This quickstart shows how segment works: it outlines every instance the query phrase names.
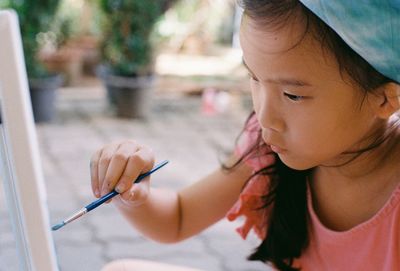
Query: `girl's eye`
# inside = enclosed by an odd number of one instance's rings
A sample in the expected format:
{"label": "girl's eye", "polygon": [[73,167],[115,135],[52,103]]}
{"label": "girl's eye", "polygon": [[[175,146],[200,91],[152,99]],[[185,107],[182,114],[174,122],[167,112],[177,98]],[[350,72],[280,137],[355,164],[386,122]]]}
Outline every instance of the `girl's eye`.
{"label": "girl's eye", "polygon": [[305,96],[294,95],[287,93],[285,93],[283,94],[291,100],[294,101],[299,101],[305,98]]}

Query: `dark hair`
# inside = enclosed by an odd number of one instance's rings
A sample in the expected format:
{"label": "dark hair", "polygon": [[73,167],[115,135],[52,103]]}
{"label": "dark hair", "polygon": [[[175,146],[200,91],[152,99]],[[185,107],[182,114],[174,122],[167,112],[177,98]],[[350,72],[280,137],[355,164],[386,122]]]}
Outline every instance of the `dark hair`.
{"label": "dark hair", "polygon": [[[263,197],[264,203],[263,208],[271,207],[271,212],[266,222],[267,232],[266,237],[249,258],[251,260],[258,260],[266,263],[270,263],[280,270],[288,271],[299,270],[293,267],[293,260],[301,256],[309,241],[307,201],[307,178],[311,173],[313,169],[301,170],[295,170],[286,166],[275,153],[269,152],[261,155],[275,155],[275,163],[255,172],[250,179],[257,175],[268,175],[270,179],[270,184]],[[297,0],[243,0],[239,3],[244,8],[245,16],[249,17],[260,27],[266,26],[271,29],[281,27],[290,19],[300,16],[304,17],[306,28],[303,36],[309,33],[321,44],[321,48],[335,57],[342,75],[346,74],[355,86],[359,87],[364,93],[371,92],[381,85],[394,81],[381,74],[355,52],[327,25]],[[231,169],[247,159],[251,159],[253,155],[260,155],[260,151],[265,150],[265,144],[261,137],[261,130],[257,130],[258,140],[243,153],[241,158],[231,167],[223,166],[227,169]],[[366,151],[378,146],[386,140],[390,134],[379,137],[367,148],[354,152],[355,156],[353,160]],[[245,129],[248,125],[250,120],[254,115],[253,111],[246,122]]]}

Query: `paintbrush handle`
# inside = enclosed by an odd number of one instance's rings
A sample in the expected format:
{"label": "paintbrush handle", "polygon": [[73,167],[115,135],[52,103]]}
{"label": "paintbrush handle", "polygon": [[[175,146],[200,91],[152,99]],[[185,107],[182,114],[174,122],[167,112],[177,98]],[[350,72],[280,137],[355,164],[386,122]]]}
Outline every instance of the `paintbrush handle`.
{"label": "paintbrush handle", "polygon": [[[88,212],[94,209],[102,204],[107,201],[111,199],[115,196],[119,194],[117,191],[114,190],[103,196],[97,200],[85,206],[85,208],[87,211]],[[138,176],[138,178],[132,183],[138,183],[146,177],[148,176],[162,167],[168,163],[168,161],[166,160],[157,165],[151,170],[145,173]]]}
{"label": "paintbrush handle", "polygon": [[114,190],[110,192],[97,200],[91,203],[86,206],[85,207],[87,211],[88,212],[94,209],[110,199],[111,199],[115,196],[118,195],[118,192],[117,192]]}

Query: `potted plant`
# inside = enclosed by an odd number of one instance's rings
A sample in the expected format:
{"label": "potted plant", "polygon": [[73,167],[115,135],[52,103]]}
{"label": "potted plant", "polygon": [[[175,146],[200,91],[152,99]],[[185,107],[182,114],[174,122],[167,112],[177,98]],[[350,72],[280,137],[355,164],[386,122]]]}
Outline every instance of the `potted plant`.
{"label": "potted plant", "polygon": [[145,118],[148,112],[150,95],[149,91],[154,78],[153,67],[153,50],[151,40],[151,34],[154,26],[162,14],[173,1],[163,0],[100,0],[100,5],[101,9],[104,13],[103,41],[101,45],[102,64],[98,70],[98,75],[103,81],[108,92],[108,97],[111,104],[115,106],[117,112],[117,116],[133,118]]}
{"label": "potted plant", "polygon": [[8,7],[14,9],[18,14],[21,31],[26,67],[27,71],[34,118],[36,122],[44,122],[52,120],[55,112],[55,103],[56,89],[62,85],[62,76],[58,74],[54,74],[48,71],[39,58],[40,50],[51,41],[56,39],[50,29],[60,1],[58,0],[25,0],[23,1],[9,1]]}

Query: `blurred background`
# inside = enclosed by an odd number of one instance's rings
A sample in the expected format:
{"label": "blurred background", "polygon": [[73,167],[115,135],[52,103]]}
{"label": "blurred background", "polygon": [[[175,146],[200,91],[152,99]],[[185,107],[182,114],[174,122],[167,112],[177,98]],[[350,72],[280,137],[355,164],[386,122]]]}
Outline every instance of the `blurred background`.
{"label": "blurred background", "polygon": [[[53,225],[93,200],[90,187],[89,161],[92,154],[102,146],[116,140],[132,138],[153,148],[158,160],[169,159],[170,164],[152,177],[153,185],[178,189],[195,181],[220,165],[220,160],[233,149],[235,140],[251,110],[251,100],[247,83],[247,73],[242,64],[242,57],[238,39],[238,32],[242,11],[233,0],[0,0],[0,8],[14,8],[19,16],[31,97],[47,191],[50,220]],[[227,222],[223,220],[200,235],[176,245],[160,245],[143,238],[125,222],[111,205],[106,205],[53,234],[60,270],[98,270],[107,262],[122,258],[137,258],[184,265],[209,270],[267,270],[261,263],[247,262],[246,257],[258,243],[253,234],[244,242],[234,230],[244,221]],[[0,270],[18,270],[18,257],[3,192],[0,193]]]}

